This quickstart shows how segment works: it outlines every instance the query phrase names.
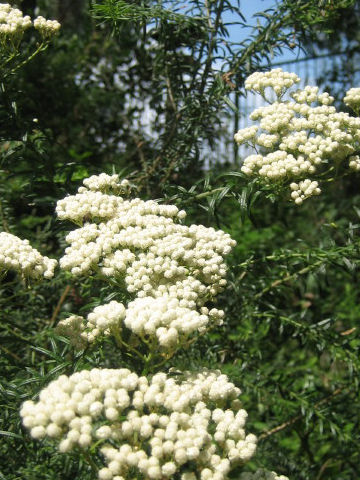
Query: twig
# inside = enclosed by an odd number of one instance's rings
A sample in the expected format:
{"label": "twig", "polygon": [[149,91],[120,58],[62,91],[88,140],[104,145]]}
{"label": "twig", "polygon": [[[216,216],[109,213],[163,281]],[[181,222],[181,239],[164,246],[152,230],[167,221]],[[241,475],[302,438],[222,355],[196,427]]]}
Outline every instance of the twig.
{"label": "twig", "polygon": [[69,285],[67,285],[64,290],[55,308],[51,318],[50,321],[49,325],[51,328],[54,324],[61,308],[71,288],[71,286]]}
{"label": "twig", "polygon": [[[263,433],[258,437],[259,441],[263,440],[268,437],[283,430],[289,426],[293,425],[293,424],[302,419],[304,415],[300,414],[296,416],[281,424],[276,427],[275,427],[270,430]],[[332,394],[316,403],[315,402],[314,409],[315,409],[319,407],[324,404],[328,403],[330,401],[336,396],[343,392],[343,388],[337,388]]]}
{"label": "twig", "polygon": [[186,204],[191,202],[194,200],[198,200],[209,196],[219,191],[223,190],[223,187],[219,187],[210,191],[204,192],[189,198],[183,201],[182,204]]}
{"label": "twig", "polygon": [[98,468],[96,464],[93,460],[91,456],[87,451],[83,450],[81,450],[81,453],[86,462],[89,464],[94,474],[98,474]]}
{"label": "twig", "polygon": [[[146,161],[144,153],[142,148],[145,142],[136,136],[135,135],[134,139],[137,149],[139,155],[140,163],[142,167],[145,177],[146,178],[150,177],[149,176],[148,172],[149,170],[148,165]],[[149,195],[149,187],[147,184],[147,192]]]}
{"label": "twig", "polygon": [[4,232],[10,233],[10,232],[7,220],[6,220],[3,209],[2,203],[0,200],[0,212],[1,220]]}
{"label": "twig", "polygon": [[166,77],[166,83],[168,91],[168,97],[171,105],[175,113],[177,113],[177,106],[174,97],[170,79],[168,72],[168,69],[166,69],[167,76]]}
{"label": "twig", "polygon": [[134,353],[136,355],[141,359],[143,363],[146,363],[145,360],[144,356],[134,347],[129,344],[122,339],[120,330],[118,328],[114,328],[111,330],[114,336],[115,340],[115,341],[119,348],[123,346],[127,349]]}
{"label": "twig", "polygon": [[20,362],[22,361],[20,357],[14,353],[9,350],[5,347],[1,345],[0,344],[0,349],[1,349],[7,354],[13,357],[16,361]]}
{"label": "twig", "polygon": [[332,460],[333,459],[327,459],[323,465],[321,467],[317,476],[315,480],[320,480],[324,472],[328,467]]}
{"label": "twig", "polygon": [[42,51],[44,51],[48,48],[49,44],[50,43],[46,43],[42,42],[34,52],[27,58],[20,63],[9,72],[11,74],[15,73],[18,69],[24,66],[28,63],[37,55]]}
{"label": "twig", "polygon": [[210,34],[208,46],[208,53],[203,74],[202,76],[200,89],[199,92],[201,97],[204,92],[206,85],[207,79],[210,72],[213,59],[213,51],[216,45],[216,35],[217,35],[221,19],[221,15],[223,11],[224,0],[220,0],[217,10],[214,25],[213,25],[211,17],[211,12],[210,7],[207,1],[205,3],[207,12],[209,31],[210,29]]}
{"label": "twig", "polygon": [[293,273],[295,274],[288,275],[281,279],[279,279],[273,282],[268,286],[266,287],[260,292],[255,295],[254,298],[259,298],[266,293],[272,289],[284,283],[296,278],[299,274],[300,275],[304,274],[319,266],[324,263],[324,260],[320,260],[306,267],[305,267],[297,272]]}

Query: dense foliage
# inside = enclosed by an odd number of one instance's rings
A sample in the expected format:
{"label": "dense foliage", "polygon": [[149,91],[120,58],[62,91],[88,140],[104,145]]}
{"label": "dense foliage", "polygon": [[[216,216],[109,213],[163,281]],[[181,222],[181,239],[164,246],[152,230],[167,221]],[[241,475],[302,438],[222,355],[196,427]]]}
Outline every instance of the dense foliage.
{"label": "dense foliage", "polygon": [[[257,15],[259,20],[248,39],[237,42],[228,35],[228,20],[244,29],[246,22],[237,3],[224,0],[166,3],[113,0],[68,2],[19,1],[21,9],[32,18],[39,14],[60,20],[62,30],[55,36],[42,36],[39,30],[26,28],[11,49],[5,48],[5,38],[0,32],[0,231],[28,240],[43,255],[59,260],[66,246],[65,236],[74,226],[55,217],[55,202],[76,191],[84,178],[103,172],[130,179],[133,198],[157,199],[160,205],[171,204],[187,211],[185,225],[198,224],[226,231],[238,243],[227,259],[227,287],[206,306],[225,310],[224,321],[171,358],[163,357],[163,368],[196,371],[205,367],[219,369],[242,390],[241,401],[248,414],[246,429],[259,436],[257,454],[247,465],[247,471],[263,467],[295,479],[354,479],[359,477],[359,292],[359,173],[333,172],[320,196],[307,199],[300,207],[289,201],[288,192],[243,174],[237,166],[243,161],[228,134],[230,118],[240,116],[233,93],[245,95],[244,80],[255,71],[270,69],[273,58],[285,49],[296,52],[312,45],[342,45],[344,28],[354,60],[358,2],[349,0],[320,2],[316,0],[283,1]],[[59,376],[100,367],[111,369],[123,365],[136,370],[140,364],[108,339],[97,348],[74,351],[69,340],[54,327],[71,314],[85,316],[97,307],[114,300],[125,303],[134,299],[121,282],[105,282],[98,275],[75,275],[58,269],[54,278],[41,282],[25,278],[10,269],[0,273],[1,413],[0,479],[96,479],[93,469],[101,465],[99,453],[91,458],[74,450],[60,455],[49,441],[32,439],[21,422],[20,407],[25,400],[37,400],[38,393]],[[335,85],[326,79],[327,90],[335,96],[340,109],[350,112],[340,100],[349,86],[350,73],[334,75]],[[217,145],[227,143],[227,157],[216,157]]]}

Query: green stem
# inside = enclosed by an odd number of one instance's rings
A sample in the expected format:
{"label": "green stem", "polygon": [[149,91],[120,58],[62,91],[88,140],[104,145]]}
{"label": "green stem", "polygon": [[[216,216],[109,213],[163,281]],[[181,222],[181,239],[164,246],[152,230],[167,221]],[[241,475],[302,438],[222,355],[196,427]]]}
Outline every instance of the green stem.
{"label": "green stem", "polygon": [[167,363],[173,356],[174,356],[175,352],[174,350],[172,353],[163,360],[160,362],[154,365],[153,364],[153,369],[155,370],[160,367]]}
{"label": "green stem", "polygon": [[153,359],[153,353],[151,350],[148,355],[144,358],[145,362],[144,362],[145,364],[142,373],[143,375],[147,375],[151,370],[151,363]]}
{"label": "green stem", "polygon": [[13,53],[5,60],[3,64],[1,64],[0,68],[1,70],[10,62],[16,57],[18,53],[16,52]]}
{"label": "green stem", "polygon": [[302,275],[323,264],[325,260],[320,260],[306,267],[305,267],[297,272],[293,273],[295,274],[288,275],[281,279],[279,279],[273,282],[268,286],[265,288],[260,292],[254,296],[255,300],[259,298],[269,291],[278,286],[291,280],[296,278],[298,275]]}
{"label": "green stem", "polygon": [[10,232],[9,228],[8,223],[5,216],[1,200],[0,203],[0,212],[1,220],[4,232],[10,233]]}
{"label": "green stem", "polygon": [[83,457],[88,464],[89,464],[91,468],[93,473],[97,476],[98,472],[98,468],[97,466],[91,457],[91,456],[87,451],[83,451],[81,452],[83,456]]}
{"label": "green stem", "polygon": [[47,48],[49,44],[48,42],[46,43],[42,42],[38,47],[28,58],[24,60],[15,67],[9,72],[9,74],[13,74],[15,72],[20,68],[21,68],[34,59],[34,57],[38,55],[41,51],[45,51]]}
{"label": "green stem", "polygon": [[124,347],[132,352],[136,355],[146,364],[146,360],[144,356],[135,348],[128,344],[122,339],[120,331],[118,328],[113,328],[112,330],[116,343],[119,347],[119,348]]}
{"label": "green stem", "polygon": [[219,191],[223,190],[223,187],[219,187],[210,191],[201,193],[190,198],[182,202],[184,204],[190,203],[191,202],[195,199],[201,199],[209,196]]}

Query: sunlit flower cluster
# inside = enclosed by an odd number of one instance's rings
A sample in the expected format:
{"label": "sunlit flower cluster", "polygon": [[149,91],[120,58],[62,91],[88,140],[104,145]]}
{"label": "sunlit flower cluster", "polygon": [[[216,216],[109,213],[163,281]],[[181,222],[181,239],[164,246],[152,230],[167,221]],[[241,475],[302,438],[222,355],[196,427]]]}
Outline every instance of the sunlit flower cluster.
{"label": "sunlit flower cluster", "polygon": [[2,271],[13,270],[20,274],[24,279],[38,279],[42,277],[47,278],[53,277],[57,261],[41,255],[36,249],[32,248],[28,240],[23,240],[14,235],[4,232],[0,232],[0,273]]}
{"label": "sunlit flower cluster", "polygon": [[346,96],[344,98],[344,103],[348,106],[355,111],[358,111],[360,107],[360,88],[351,88],[346,92]]}
{"label": "sunlit flower cluster", "polygon": [[[225,286],[226,267],[222,257],[229,253],[235,243],[227,233],[198,225],[185,226],[177,223],[187,215],[175,206],[158,204],[153,201],[143,201],[138,198],[126,200],[122,197],[93,190],[97,180],[92,177],[91,190],[81,186],[78,193],[59,201],[56,209],[59,219],[68,219],[84,226],[69,233],[65,240],[70,244],[60,262],[61,267],[70,271],[74,274],[83,274],[99,267],[103,274],[110,276],[123,275],[129,292],[137,292],[139,296],[156,296],[157,292],[168,293],[171,286],[179,282],[185,282],[184,289],[196,291],[196,301],[201,297],[216,295]],[[186,284],[190,279],[195,279],[191,285]],[[109,182],[108,190],[113,187]],[[84,185],[90,183],[85,179]],[[104,189],[103,182],[100,188]]]}
{"label": "sunlit flower cluster", "polygon": [[239,144],[241,144],[246,142],[255,138],[259,127],[255,125],[253,126],[247,127],[238,131],[234,136],[235,141]]}
{"label": "sunlit flower cluster", "polygon": [[[245,88],[259,93],[266,99],[264,88],[271,87],[277,95],[277,100],[269,105],[255,109],[250,116],[252,120],[259,121],[259,126],[252,126],[241,130],[235,134],[235,141],[239,144],[248,143],[258,152],[245,158],[241,169],[244,174],[261,177],[266,183],[289,184],[295,180],[298,188],[292,188],[291,199],[297,204],[301,204],[303,200],[321,192],[316,181],[309,176],[318,174],[340,165],[355,170],[360,170],[358,156],[353,154],[360,149],[360,119],[343,112],[337,112],[335,107],[331,105],[335,99],[326,92],[319,94],[318,87],[307,86],[290,94],[291,100],[281,100],[286,90],[300,79],[295,75],[277,69],[265,73],[257,72],[250,76],[245,83]],[[360,89],[350,89],[344,100],[348,106],[360,105]]]}
{"label": "sunlit flower cluster", "polygon": [[110,190],[117,193],[121,194],[125,194],[129,193],[130,187],[130,182],[126,179],[119,181],[119,176],[116,174],[110,175],[103,173],[99,175],[94,175],[88,178],[84,179],[83,183],[85,187],[80,187],[78,192],[86,191],[86,189],[93,191],[99,191],[106,192]]}
{"label": "sunlit flower cluster", "polygon": [[267,87],[271,87],[277,96],[280,96],[289,88],[300,81],[300,78],[294,73],[284,72],[281,68],[277,68],[267,72],[256,72],[251,75],[246,79],[245,84],[245,89],[254,91],[263,94]]}
{"label": "sunlit flower cluster", "polygon": [[[9,4],[0,3],[0,41],[4,47],[17,47],[24,33],[29,27],[34,26],[35,29],[38,30],[43,37],[50,37],[57,33],[61,27],[60,23],[55,20],[47,20],[41,16],[37,17],[33,22],[28,15],[24,16],[22,11],[13,7]],[[8,41],[10,41],[10,45],[8,45]]]}
{"label": "sunlit flower cluster", "polygon": [[176,298],[172,298],[166,295],[156,298],[150,297],[138,298],[129,303],[126,313],[124,324],[133,332],[141,337],[147,336],[156,338],[160,346],[167,349],[174,348],[176,345],[181,344],[194,332],[204,332],[209,324],[214,325],[221,325],[224,312],[214,308],[210,310],[205,307],[200,307],[200,313],[196,310],[181,306],[181,302]]}
{"label": "sunlit flower cluster", "polygon": [[302,203],[305,199],[314,195],[318,195],[322,192],[318,186],[318,181],[311,181],[310,179],[306,179],[297,183],[294,182],[290,184],[291,191],[292,189],[291,197],[294,201],[298,205]]}
{"label": "sunlit flower cluster", "polygon": [[66,197],[66,198],[57,202],[57,207],[56,209],[59,219],[67,219],[72,221],[82,223],[84,218],[101,220],[113,217],[116,213],[123,201],[121,197],[117,197],[112,195],[106,195],[99,191],[91,191],[87,190],[72,196]]}
{"label": "sunlit flower cluster", "polygon": [[59,30],[61,26],[59,22],[55,20],[47,20],[43,17],[42,16],[38,16],[34,21],[34,28],[39,31],[41,35],[45,37],[47,36],[51,36],[57,33]]}
{"label": "sunlit flower cluster", "polygon": [[[153,201],[143,201],[138,198],[127,200],[117,194],[120,189],[129,188],[126,181],[119,182],[119,177],[102,175],[85,180],[76,195],[70,196],[58,202],[56,210],[60,219],[67,219],[83,226],[67,234],[66,241],[70,244],[60,262],[60,266],[76,275],[85,274],[91,271],[98,271],[107,277],[112,277],[123,280],[127,291],[136,295],[135,300],[129,304],[124,321],[125,326],[141,337],[152,336],[165,348],[172,348],[193,333],[205,331],[208,323],[219,326],[224,312],[214,309],[209,312],[203,305],[213,298],[226,286],[224,256],[229,253],[235,243],[228,234],[200,225],[185,226],[178,222],[185,217],[186,213],[171,205],[160,205]],[[81,337],[84,341],[89,325],[80,324],[78,316],[61,325],[69,331],[71,325],[82,330]],[[99,333],[96,327],[90,334],[90,340]]]}
{"label": "sunlit flower cluster", "polygon": [[94,369],[89,371],[81,371],[69,376],[62,375],[43,389],[38,402],[26,401],[20,410],[24,426],[30,429],[31,437],[38,439],[48,437],[58,439],[60,452],[68,452],[78,447],[85,450],[97,443],[105,460],[105,467],[99,470],[99,480],[128,479],[141,474],[146,479],[172,478],[177,473],[182,480],[225,480],[232,466],[247,462],[256,451],[256,437],[244,431],[247,415],[237,398],[241,392],[221,372],[204,370],[197,373],[186,372],[169,376],[164,373],[155,374],[150,380],[143,376],[139,376],[127,369]]}
{"label": "sunlit flower cluster", "polygon": [[22,35],[25,30],[32,26],[32,22],[30,16],[23,16],[23,13],[19,9],[13,8],[8,4],[0,4],[0,36],[17,36]]}
{"label": "sunlit flower cluster", "polygon": [[360,159],[359,155],[352,155],[354,156],[350,156],[349,161],[349,166],[352,170],[359,171],[360,171]]}
{"label": "sunlit flower cluster", "polygon": [[84,349],[88,343],[92,343],[101,335],[109,335],[113,333],[117,333],[121,328],[125,315],[125,308],[122,303],[115,301],[95,307],[93,311],[89,313],[86,319],[83,316],[73,315],[59,322],[57,328],[58,333],[69,338],[72,345],[77,349]]}
{"label": "sunlit flower cluster", "polygon": [[268,471],[262,468],[257,470],[255,473],[245,472],[240,475],[239,480],[289,480],[288,477],[287,477],[283,475],[279,475],[274,472]]}

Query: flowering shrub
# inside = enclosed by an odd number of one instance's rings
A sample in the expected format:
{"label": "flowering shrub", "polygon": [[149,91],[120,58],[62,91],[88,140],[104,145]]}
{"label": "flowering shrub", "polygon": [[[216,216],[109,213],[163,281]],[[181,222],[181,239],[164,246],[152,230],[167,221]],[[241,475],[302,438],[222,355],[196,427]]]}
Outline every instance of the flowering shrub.
{"label": "flowering shrub", "polygon": [[[122,480],[141,475],[145,479],[180,478],[184,480],[225,480],[232,469],[243,465],[255,454],[257,437],[244,431],[247,414],[238,398],[240,390],[218,371],[179,372],[155,373],[156,366],[147,361],[160,348],[172,354],[182,346],[191,333],[204,331],[210,323],[220,324],[224,312],[204,306],[224,287],[226,270],[223,259],[235,242],[223,232],[197,225],[188,227],[179,223],[186,215],[175,207],[138,199],[126,200],[121,196],[129,193],[129,182],[120,182],[117,175],[109,176],[103,174],[85,179],[77,194],[58,202],[57,211],[59,218],[73,220],[81,226],[66,237],[70,244],[59,266],[77,275],[100,272],[105,280],[111,276],[124,278],[124,287],[137,297],[126,306],[116,301],[97,307],[85,318],[74,315],[59,322],[58,330],[69,337],[73,345],[80,349],[103,336],[114,335],[123,349],[129,346],[120,338],[125,327],[142,339],[150,353],[145,357],[136,350],[145,368],[140,376],[127,368],[82,370],[70,376],[62,375],[41,391],[38,402],[25,401],[20,409],[23,423],[34,439],[48,438],[58,440],[61,453],[78,449],[92,465],[91,456],[100,451],[106,465],[98,470],[99,480]],[[261,472],[253,478],[284,478]]]}
{"label": "flowering shrub", "polygon": [[[0,3],[0,57],[1,69],[0,76],[3,81],[17,70],[26,64],[42,51],[46,50],[53,38],[58,32],[61,26],[59,22],[55,20],[46,20],[43,16],[36,17],[33,22],[28,15],[24,16],[21,10],[12,7],[8,4]],[[32,26],[38,33],[41,41],[36,43],[36,47],[34,48],[34,43],[30,42],[22,42],[25,31],[31,29]]]}
{"label": "flowering shrub", "polygon": [[[185,226],[179,223],[186,215],[184,211],[179,211],[176,206],[160,205],[153,201],[144,202],[138,198],[126,200],[117,193],[126,193],[129,183],[119,182],[118,175],[108,176],[104,175],[87,178],[76,195],[67,197],[58,202],[56,210],[60,219],[67,219],[83,226],[67,234],[66,241],[70,244],[60,262],[60,266],[76,276],[98,271],[107,278],[111,277],[123,282],[128,292],[136,295],[124,314],[122,305],[115,302],[95,309],[86,320],[74,316],[60,323],[61,332],[69,332],[73,344],[81,346],[85,340],[92,342],[102,331],[119,335],[122,324],[143,340],[157,342],[161,348],[174,349],[195,332],[204,332],[208,326],[221,324],[224,312],[215,308],[209,309],[203,304],[215,297],[226,285],[224,256],[229,253],[235,243],[227,233],[198,225]],[[82,332],[80,336],[71,334],[72,328]]]}
{"label": "flowering shrub", "polygon": [[[334,13],[354,0],[331,2],[278,2],[273,12],[267,10],[244,41],[228,42],[226,16],[235,14],[242,23],[240,8],[232,2],[191,2],[187,5],[129,2],[122,0],[75,2],[67,9],[66,2],[1,0],[30,14],[32,24],[22,33],[1,36],[0,109],[0,231],[12,232],[52,259],[67,258],[65,234],[75,235],[86,227],[102,233],[73,250],[74,265],[57,269],[50,282],[28,276],[35,270],[31,267],[24,273],[1,264],[0,299],[1,423],[0,476],[10,480],[94,479],[100,476],[142,480],[159,473],[148,469],[144,474],[127,460],[142,449],[166,479],[219,477],[230,458],[211,418],[207,425],[208,443],[203,443],[199,456],[180,465],[173,453],[156,460],[156,430],[165,429],[158,422],[149,438],[140,437],[140,430],[120,439],[105,436],[122,430],[135,412],[144,420],[154,412],[161,417],[179,413],[178,406],[138,406],[139,385],[127,394],[134,404],[122,409],[108,387],[94,400],[84,391],[82,403],[99,401],[105,406],[97,417],[75,410],[75,423],[63,419],[59,432],[34,410],[50,408],[50,398],[62,413],[62,399],[58,404],[47,388],[65,374],[69,380],[77,372],[71,400],[84,372],[111,371],[111,379],[124,369],[151,384],[159,371],[181,389],[187,380],[182,372],[204,373],[202,367],[218,368],[244,393],[238,397],[249,414],[245,426],[239,428],[258,437],[256,457],[231,462],[227,477],[238,480],[245,470],[266,467],[295,478],[360,479],[358,459],[356,384],[360,367],[357,323],[359,312],[357,290],[358,265],[357,216],[353,207],[359,204],[352,174],[337,183],[336,199],[324,191],[311,210],[263,202],[258,180],[229,170],[229,154],[237,164],[237,144],[224,152],[223,113],[237,108],[228,98],[237,82],[289,46],[296,52],[301,33],[316,34],[333,24],[340,37],[345,18],[356,19],[350,10],[337,22]],[[125,201],[160,199],[155,206],[175,205],[188,211],[185,218],[157,213],[159,232],[168,227],[163,218],[175,228],[196,224],[227,231],[239,243],[230,257],[218,253],[231,268],[217,282],[207,281],[212,257],[178,258],[166,253],[177,244],[196,253],[199,240],[182,230],[173,242],[157,237],[148,229],[151,245],[117,243],[119,233],[131,238],[140,221],[103,236],[111,249],[97,241],[113,219],[127,215],[122,209],[112,218],[113,204],[96,205],[99,193]],[[83,182],[90,204],[78,218],[58,220],[53,217],[53,206],[68,193],[76,197],[73,183],[100,171],[111,172],[113,164],[117,171],[131,172],[131,185],[115,176],[99,175]],[[236,404],[203,398],[206,410],[237,414]],[[64,29],[59,40],[46,34],[47,21],[39,16],[61,19]],[[211,442],[223,463],[215,466],[200,457],[204,448],[211,452]],[[34,402],[27,416],[28,427],[23,426],[18,412],[26,399]],[[349,80],[354,58],[352,54],[336,78]],[[118,466],[106,448],[124,452],[126,460]],[[259,470],[246,476],[277,478],[275,473]],[[177,428],[186,432],[184,443],[193,439],[186,424]],[[33,63],[33,56],[48,45],[48,51]],[[306,178],[289,179],[307,189]],[[85,423],[77,440],[76,426],[78,419]],[[193,418],[195,404],[190,404],[185,413]],[[97,258],[90,258],[98,246],[104,247]],[[156,262],[167,256],[159,273]],[[210,291],[226,279],[219,292]],[[150,249],[165,248],[165,256]],[[203,165],[212,166],[204,177]],[[30,13],[36,3],[40,13]],[[150,224],[148,213],[140,217]],[[307,179],[320,182],[312,173]],[[75,406],[65,400],[69,411]]]}
{"label": "flowering shrub", "polygon": [[[351,117],[348,113],[338,112],[332,104],[334,100],[327,92],[319,94],[318,87],[307,86],[290,93],[291,100],[284,100],[283,97],[292,86],[301,80],[296,74],[284,72],[279,68],[266,73],[256,72],[245,81],[245,89],[259,93],[270,105],[258,108],[251,113],[250,119],[260,121],[259,126],[252,126],[238,131],[235,135],[235,141],[239,144],[247,143],[257,151],[259,146],[261,152],[248,156],[244,161],[241,171],[250,176],[256,176],[267,184],[271,183],[278,186],[289,185],[291,190],[290,198],[299,206],[307,198],[321,193],[317,177],[323,180],[335,177],[339,169],[360,171],[360,158],[358,154],[360,147],[360,117]],[[357,113],[359,105],[359,89],[349,89],[343,101]],[[269,89],[277,97],[273,103],[269,98]]]}
{"label": "flowering shrub", "polygon": [[60,23],[55,20],[47,20],[41,16],[37,17],[32,23],[30,16],[23,16],[23,13],[19,9],[13,8],[8,4],[4,4],[0,3],[0,44],[5,49],[18,49],[21,40],[25,31],[32,26],[37,30],[38,30],[43,38],[50,37],[57,33],[60,28]]}

